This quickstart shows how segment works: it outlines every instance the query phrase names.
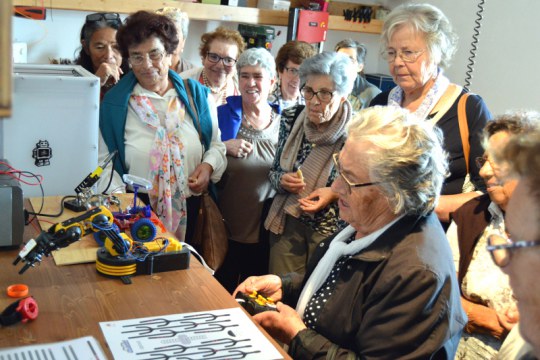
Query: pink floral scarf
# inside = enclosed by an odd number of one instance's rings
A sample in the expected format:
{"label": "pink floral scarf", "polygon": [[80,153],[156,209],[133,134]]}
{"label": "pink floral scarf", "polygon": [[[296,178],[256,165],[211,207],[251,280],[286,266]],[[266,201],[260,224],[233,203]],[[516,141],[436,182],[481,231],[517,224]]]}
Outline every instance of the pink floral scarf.
{"label": "pink floral scarf", "polygon": [[161,120],[154,106],[148,97],[132,95],[130,99],[130,104],[143,122],[156,131],[153,146],[149,151],[150,171],[150,178],[154,186],[149,192],[149,196],[152,207],[170,232],[176,233],[179,240],[184,241],[187,222],[186,197],[183,190],[186,186],[186,177],[184,171],[184,146],[179,136],[179,129],[181,121],[185,119],[185,109],[181,104],[177,97],[173,97],[169,103],[166,113]]}

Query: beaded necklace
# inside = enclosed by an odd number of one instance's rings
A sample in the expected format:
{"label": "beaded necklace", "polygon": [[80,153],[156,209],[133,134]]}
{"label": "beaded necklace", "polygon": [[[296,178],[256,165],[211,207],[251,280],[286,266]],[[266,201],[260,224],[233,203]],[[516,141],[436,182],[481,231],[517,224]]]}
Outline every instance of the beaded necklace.
{"label": "beaded necklace", "polygon": [[268,124],[262,128],[256,128],[247,117],[244,111],[242,115],[243,119],[247,125],[248,128],[252,130],[259,131],[263,130],[269,127],[272,123],[273,121],[275,116],[274,111],[271,110],[270,115],[270,120]]}
{"label": "beaded necklace", "polygon": [[202,72],[202,77],[204,85],[208,87],[210,90],[212,94],[216,94],[219,95],[218,98],[221,101],[217,102],[218,105],[223,104],[226,102],[226,98],[227,80],[225,83],[221,88],[217,88],[212,86],[209,81],[207,77],[204,68]]}

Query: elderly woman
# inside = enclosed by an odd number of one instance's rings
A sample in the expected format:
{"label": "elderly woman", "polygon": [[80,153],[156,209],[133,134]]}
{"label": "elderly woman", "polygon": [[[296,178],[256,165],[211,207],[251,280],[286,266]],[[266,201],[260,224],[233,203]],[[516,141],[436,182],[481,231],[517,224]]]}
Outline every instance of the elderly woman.
{"label": "elderly woman", "polygon": [[473,165],[475,158],[482,156],[481,135],[484,127],[491,116],[483,100],[478,95],[471,95],[466,101],[466,114],[469,136],[467,140],[470,147],[468,172],[458,122],[458,102],[465,92],[461,87],[450,83],[443,73],[443,69],[447,67],[456,49],[457,38],[447,17],[437,8],[428,4],[405,4],[395,8],[385,20],[382,33],[383,55],[388,62],[390,72],[397,86],[388,92],[381,93],[372,101],[371,105],[395,105],[408,109],[421,119],[425,119],[442,130],[444,138],[444,149],[449,153],[450,161],[449,168],[450,174],[443,187],[442,196],[436,209],[436,213],[441,221],[448,222],[450,213],[467,201],[480,194],[469,190],[485,189],[477,170]]}
{"label": "elderly woman", "polygon": [[194,81],[183,80],[170,68],[172,55],[179,44],[175,25],[169,18],[154,13],[139,11],[129,16],[117,34],[118,45],[123,57],[128,58],[132,69],[104,98],[100,111],[100,128],[103,142],[100,148],[100,157],[105,157],[108,152],[118,151],[118,156],[114,163],[114,170],[118,175],[133,174],[150,180],[154,187],[149,193],[150,203],[169,231],[174,232],[180,240],[191,239],[196,222],[200,199],[197,195],[206,190],[210,182],[217,182],[226,168],[225,147],[220,138],[214,102],[206,88]]}
{"label": "elderly woman", "polygon": [[338,152],[345,142],[345,128],[352,114],[351,106],[346,99],[352,88],[354,77],[351,70],[350,60],[346,56],[331,52],[325,52],[305,60],[300,67],[300,78],[303,85],[301,92],[306,101],[306,106],[295,106],[282,113],[282,120],[276,157],[270,173],[270,179],[277,193],[265,222],[265,228],[270,230],[270,272],[280,274],[295,271],[303,271],[311,254],[323,239],[338,230],[339,225],[337,215],[336,195],[329,187],[337,175],[331,159],[333,153]]}
{"label": "elderly woman", "polygon": [[279,105],[281,109],[285,109],[295,105],[303,105],[306,103],[300,93],[300,87],[299,68],[303,61],[308,58],[314,56],[316,52],[313,46],[305,42],[292,40],[288,42],[281,47],[278,52],[276,58],[276,64],[278,75],[278,84],[273,92],[270,96],[270,101]]}
{"label": "elderly woman", "polygon": [[122,24],[119,14],[115,13],[94,13],[86,16],[86,20],[81,30],[80,39],[81,45],[81,49],[75,63],[79,65],[100,78],[101,92],[101,99],[107,91],[118,82],[123,74],[129,71],[128,62],[124,61],[118,49],[116,38],[117,31]]}
{"label": "elderly woman", "polygon": [[430,126],[397,107],[374,107],[360,112],[351,122],[345,147],[333,157],[339,173],[331,188],[339,195],[340,217],[351,225],[321,243],[309,264],[306,274],[269,275],[249,278],[236,289],[242,292],[256,291],[278,302],[276,311],[266,311],[253,317],[270,334],[289,346],[289,354],[295,359],[399,359],[452,359],[466,318],[460,304],[459,293],[449,246],[440,223],[432,212],[437,201],[447,167],[440,140]]}
{"label": "elderly woman", "polygon": [[218,27],[215,31],[203,34],[201,38],[200,53],[202,61],[203,67],[193,69],[186,71],[180,75],[184,78],[192,78],[209,88],[217,105],[225,104],[227,96],[232,96],[239,95],[237,74],[235,65],[239,56],[244,50],[246,46],[242,36],[238,31],[229,29],[224,27]]}
{"label": "elderly woman", "polygon": [[184,59],[182,56],[187,38],[189,26],[189,19],[188,14],[175,7],[166,7],[156,11],[157,14],[164,15],[171,19],[175,23],[178,35],[179,41],[177,48],[172,57],[171,69],[179,73],[189,70],[194,68],[194,64]]}
{"label": "elderly woman", "polygon": [[273,197],[275,193],[268,179],[268,173],[274,160],[278,138],[280,118],[275,106],[269,104],[268,96],[275,82],[276,73],[274,59],[268,51],[262,48],[251,48],[242,53],[237,62],[237,68],[241,96],[227,97],[227,104],[218,107],[218,121],[227,149],[228,160],[227,169],[218,185],[219,205],[230,232],[229,249],[224,263],[215,276],[226,289],[232,293],[239,283],[250,275],[260,275],[268,273],[268,235],[261,223],[267,211],[266,205]]}
{"label": "elderly woman", "polygon": [[337,43],[335,47],[335,51],[343,54],[349,57],[357,74],[353,89],[348,99],[352,106],[354,113],[368,106],[374,97],[382,91],[378,87],[368,82],[365,77],[364,72],[365,59],[367,52],[366,46],[352,39],[346,39]]}
{"label": "elderly woman", "polygon": [[[526,134],[514,136],[503,150],[502,159],[509,163],[511,172],[518,176],[519,182],[508,204],[506,216],[506,227],[509,238],[493,235],[488,238],[488,249],[491,253],[494,261],[509,276],[511,285],[515,295],[520,315],[519,329],[524,338],[532,345],[532,353],[516,358],[527,359],[540,358],[540,285],[538,281],[538,275],[540,271],[540,193],[537,188],[540,183],[540,125],[536,122],[536,129]],[[501,149],[490,149],[494,151]]]}
{"label": "elderly woman", "polygon": [[[451,215],[453,222],[447,232],[453,253],[462,295],[462,304],[468,316],[468,323],[455,359],[491,359],[496,355],[507,334],[518,320],[515,301],[506,275],[494,265],[489,255],[485,250],[488,236],[495,232],[505,237],[504,213],[517,183],[514,179],[505,179],[500,176],[500,168],[487,151],[483,157],[477,158],[478,167],[487,189],[487,194],[470,200]],[[489,122],[484,131],[485,142],[489,148],[502,148],[512,135],[530,131],[533,127],[527,115],[517,113],[497,117],[495,121]]]}

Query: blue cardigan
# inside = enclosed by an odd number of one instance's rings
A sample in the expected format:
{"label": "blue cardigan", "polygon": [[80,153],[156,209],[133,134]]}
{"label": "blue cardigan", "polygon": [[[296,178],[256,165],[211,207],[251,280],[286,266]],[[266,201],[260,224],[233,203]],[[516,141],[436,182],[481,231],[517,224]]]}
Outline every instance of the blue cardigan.
{"label": "blue cardigan", "polygon": [[[125,151],[124,136],[129,100],[134,87],[138,82],[132,70],[122,78],[112,89],[108,91],[101,103],[99,125],[102,136],[110,153],[118,149],[118,155],[115,160],[114,164],[114,168],[120,176],[127,173],[125,162]],[[207,101],[209,90],[197,82],[190,79],[188,82],[201,126],[202,140],[205,149],[209,149],[212,136],[212,121]],[[169,76],[181,102],[182,102],[193,121],[196,129],[199,129],[199,126],[189,102],[183,80],[179,75],[169,69]]]}
{"label": "blue cardigan", "polygon": [[[232,139],[236,139],[237,134],[242,122],[242,101],[241,96],[231,96],[227,97],[227,103],[220,106],[217,109],[219,128],[221,132],[221,140],[226,141]],[[269,104],[277,114],[280,114],[280,109],[279,104],[275,103],[275,104],[269,102]]]}

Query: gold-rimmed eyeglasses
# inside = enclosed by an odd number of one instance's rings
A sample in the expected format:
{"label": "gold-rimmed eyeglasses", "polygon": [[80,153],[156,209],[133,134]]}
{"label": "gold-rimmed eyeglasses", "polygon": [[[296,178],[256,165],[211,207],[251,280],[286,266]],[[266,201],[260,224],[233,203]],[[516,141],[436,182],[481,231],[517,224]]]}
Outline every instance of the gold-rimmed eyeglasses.
{"label": "gold-rimmed eyeglasses", "polygon": [[488,243],[487,250],[491,253],[494,263],[501,268],[506,266],[510,263],[513,252],[521,248],[540,246],[540,240],[532,241],[527,241],[523,240],[513,241],[509,238],[507,238],[498,234],[491,234],[488,238]]}
{"label": "gold-rimmed eyeglasses", "polygon": [[387,49],[382,52],[382,56],[386,61],[390,62],[394,62],[397,56],[399,56],[401,60],[408,63],[412,63],[416,61],[425,50],[411,51],[413,50],[401,50]]}
{"label": "gold-rimmed eyeglasses", "polygon": [[299,76],[299,69],[291,67],[286,67],[285,65],[284,69],[289,75],[294,76]]}
{"label": "gold-rimmed eyeglasses", "polygon": [[338,172],[338,176],[342,176],[341,177],[347,185],[348,194],[352,194],[352,188],[356,188],[369,186],[376,185],[380,184],[382,182],[374,182],[358,183],[354,183],[347,179],[343,173],[342,174],[341,167],[339,161],[339,153],[334,153],[333,155],[333,159],[336,170]]}

